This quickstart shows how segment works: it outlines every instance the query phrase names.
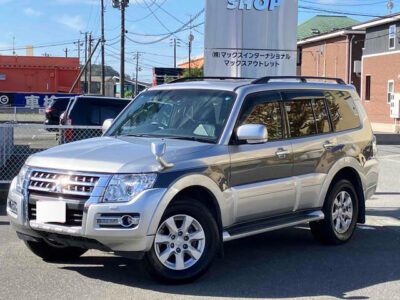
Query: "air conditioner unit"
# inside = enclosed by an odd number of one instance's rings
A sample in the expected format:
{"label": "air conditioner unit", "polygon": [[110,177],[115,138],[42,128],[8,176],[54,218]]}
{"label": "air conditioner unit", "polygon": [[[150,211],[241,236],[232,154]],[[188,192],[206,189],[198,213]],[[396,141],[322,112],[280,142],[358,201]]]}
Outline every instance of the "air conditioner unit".
{"label": "air conditioner unit", "polygon": [[362,65],[361,61],[354,61],[354,67],[353,72],[357,74],[361,74],[362,70]]}
{"label": "air conditioner unit", "polygon": [[393,118],[400,118],[400,94],[398,93],[392,93],[390,99],[390,117]]}

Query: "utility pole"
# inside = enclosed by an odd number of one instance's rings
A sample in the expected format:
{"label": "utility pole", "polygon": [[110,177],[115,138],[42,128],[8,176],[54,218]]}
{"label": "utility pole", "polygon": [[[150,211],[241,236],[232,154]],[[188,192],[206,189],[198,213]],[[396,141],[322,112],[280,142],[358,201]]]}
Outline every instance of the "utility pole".
{"label": "utility pole", "polygon": [[90,56],[88,68],[88,92],[90,95],[92,91],[91,87],[92,81],[92,40],[92,35],[93,34],[89,33],[88,44],[88,51]]}
{"label": "utility pole", "polygon": [[104,97],[105,95],[105,42],[104,23],[104,0],[101,0],[101,45],[101,62],[102,66],[101,71],[101,79],[102,77],[101,84],[101,93]]}
{"label": "utility pole", "polygon": [[77,45],[77,50],[78,54],[79,64],[81,63],[81,46],[83,45],[79,39],[78,41],[73,43],[76,45]]}
{"label": "utility pole", "polygon": [[[85,65],[87,64],[88,52],[88,32],[85,32]],[[85,77],[84,86],[84,94],[88,93],[87,92],[88,80],[88,75],[87,68],[85,68],[84,77]]]}
{"label": "utility pole", "polygon": [[189,69],[188,67],[189,73],[189,78],[191,75],[191,57],[192,47],[192,43],[194,39],[194,36],[191,32],[188,38],[189,42],[188,44],[189,52]]}
{"label": "utility pole", "polygon": [[13,55],[16,55],[15,46],[15,36],[13,36]]}
{"label": "utility pole", "polygon": [[119,8],[121,12],[121,39],[120,70],[120,96],[122,99],[125,95],[125,32],[126,34],[125,27],[125,9],[129,4],[129,0],[113,0],[112,3],[114,8]]}
{"label": "utility pole", "polygon": [[65,57],[68,58],[68,48],[65,48],[64,51],[65,53]]}
{"label": "utility pole", "polygon": [[174,52],[174,66],[175,70],[177,66],[176,60],[177,61],[176,57],[177,51],[177,40],[175,36],[172,40]]}
{"label": "utility pole", "polygon": [[138,81],[139,65],[139,55],[140,55],[138,51],[136,54],[136,66],[135,83],[135,92],[134,96],[136,97],[138,94]]}

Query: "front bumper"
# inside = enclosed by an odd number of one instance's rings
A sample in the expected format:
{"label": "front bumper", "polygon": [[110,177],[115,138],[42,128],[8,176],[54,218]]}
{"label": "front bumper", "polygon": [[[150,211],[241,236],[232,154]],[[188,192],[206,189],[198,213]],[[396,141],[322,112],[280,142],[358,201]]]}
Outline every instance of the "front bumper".
{"label": "front bumper", "polygon": [[[127,203],[92,203],[86,202],[83,217],[82,226],[66,226],[40,223],[33,220],[28,220],[27,215],[27,197],[19,193],[15,190],[15,179],[10,188],[7,201],[7,211],[11,224],[21,237],[26,236],[40,239],[45,238],[51,234],[67,237],[83,238],[94,241],[104,246],[104,249],[109,249],[114,252],[144,252],[149,251],[154,240],[154,235],[148,233],[151,224],[152,224],[154,213],[161,202],[167,189],[151,189],[143,192],[138,195],[131,201]],[[109,214],[133,214],[131,213],[140,215],[139,224],[133,228],[103,228],[97,224],[96,220],[100,215]],[[17,213],[12,212],[10,206],[11,200],[17,209]]]}

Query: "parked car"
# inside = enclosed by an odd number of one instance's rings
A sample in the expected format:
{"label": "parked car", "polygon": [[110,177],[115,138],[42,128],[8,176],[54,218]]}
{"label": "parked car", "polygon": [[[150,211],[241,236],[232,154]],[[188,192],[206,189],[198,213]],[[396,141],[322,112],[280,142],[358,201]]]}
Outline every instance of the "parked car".
{"label": "parked car", "polygon": [[220,78],[173,83],[152,88],[138,96],[113,122],[107,120],[104,125],[105,135],[101,137],[60,146],[32,155],[12,183],[7,202],[7,211],[14,229],[32,252],[45,260],[59,260],[76,259],[89,249],[99,249],[132,258],[142,259],[146,269],[157,279],[177,283],[191,281],[205,273],[218,253],[223,252],[223,243],[257,234],[292,226],[309,223],[314,237],[323,243],[334,245],[345,243],[351,239],[358,223],[365,223],[365,201],[373,195],[377,187],[378,167],[376,142],[369,121],[354,87],[338,79],[331,83],[325,78],[288,77],[266,78],[254,80]]}
{"label": "parked car", "polygon": [[[101,127],[105,120],[108,119],[117,117],[120,112],[130,103],[130,99],[113,98],[98,96],[77,96],[69,102],[67,109],[60,117],[59,121],[60,125],[71,125],[81,127],[89,127],[99,126]],[[61,143],[71,142],[91,137],[100,136],[102,132],[101,129],[90,129],[90,130],[82,128],[70,128],[68,129],[62,129],[62,134],[60,135]]]}
{"label": "parked car", "polygon": [[66,110],[68,105],[72,98],[73,97],[60,97],[54,99],[50,106],[46,108],[45,113],[45,120],[44,124],[46,125],[50,125],[55,126],[59,125],[60,119],[61,114]]}

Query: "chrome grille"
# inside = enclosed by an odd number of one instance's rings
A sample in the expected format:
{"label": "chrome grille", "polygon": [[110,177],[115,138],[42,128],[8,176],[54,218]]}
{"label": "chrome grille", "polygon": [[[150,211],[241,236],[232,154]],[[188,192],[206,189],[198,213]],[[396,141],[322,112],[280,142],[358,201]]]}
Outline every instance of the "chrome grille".
{"label": "chrome grille", "polygon": [[83,196],[90,197],[92,192],[96,185],[99,180],[98,176],[77,175],[75,174],[61,173],[45,171],[32,171],[28,187],[29,191],[33,191],[56,194],[79,196]]}

